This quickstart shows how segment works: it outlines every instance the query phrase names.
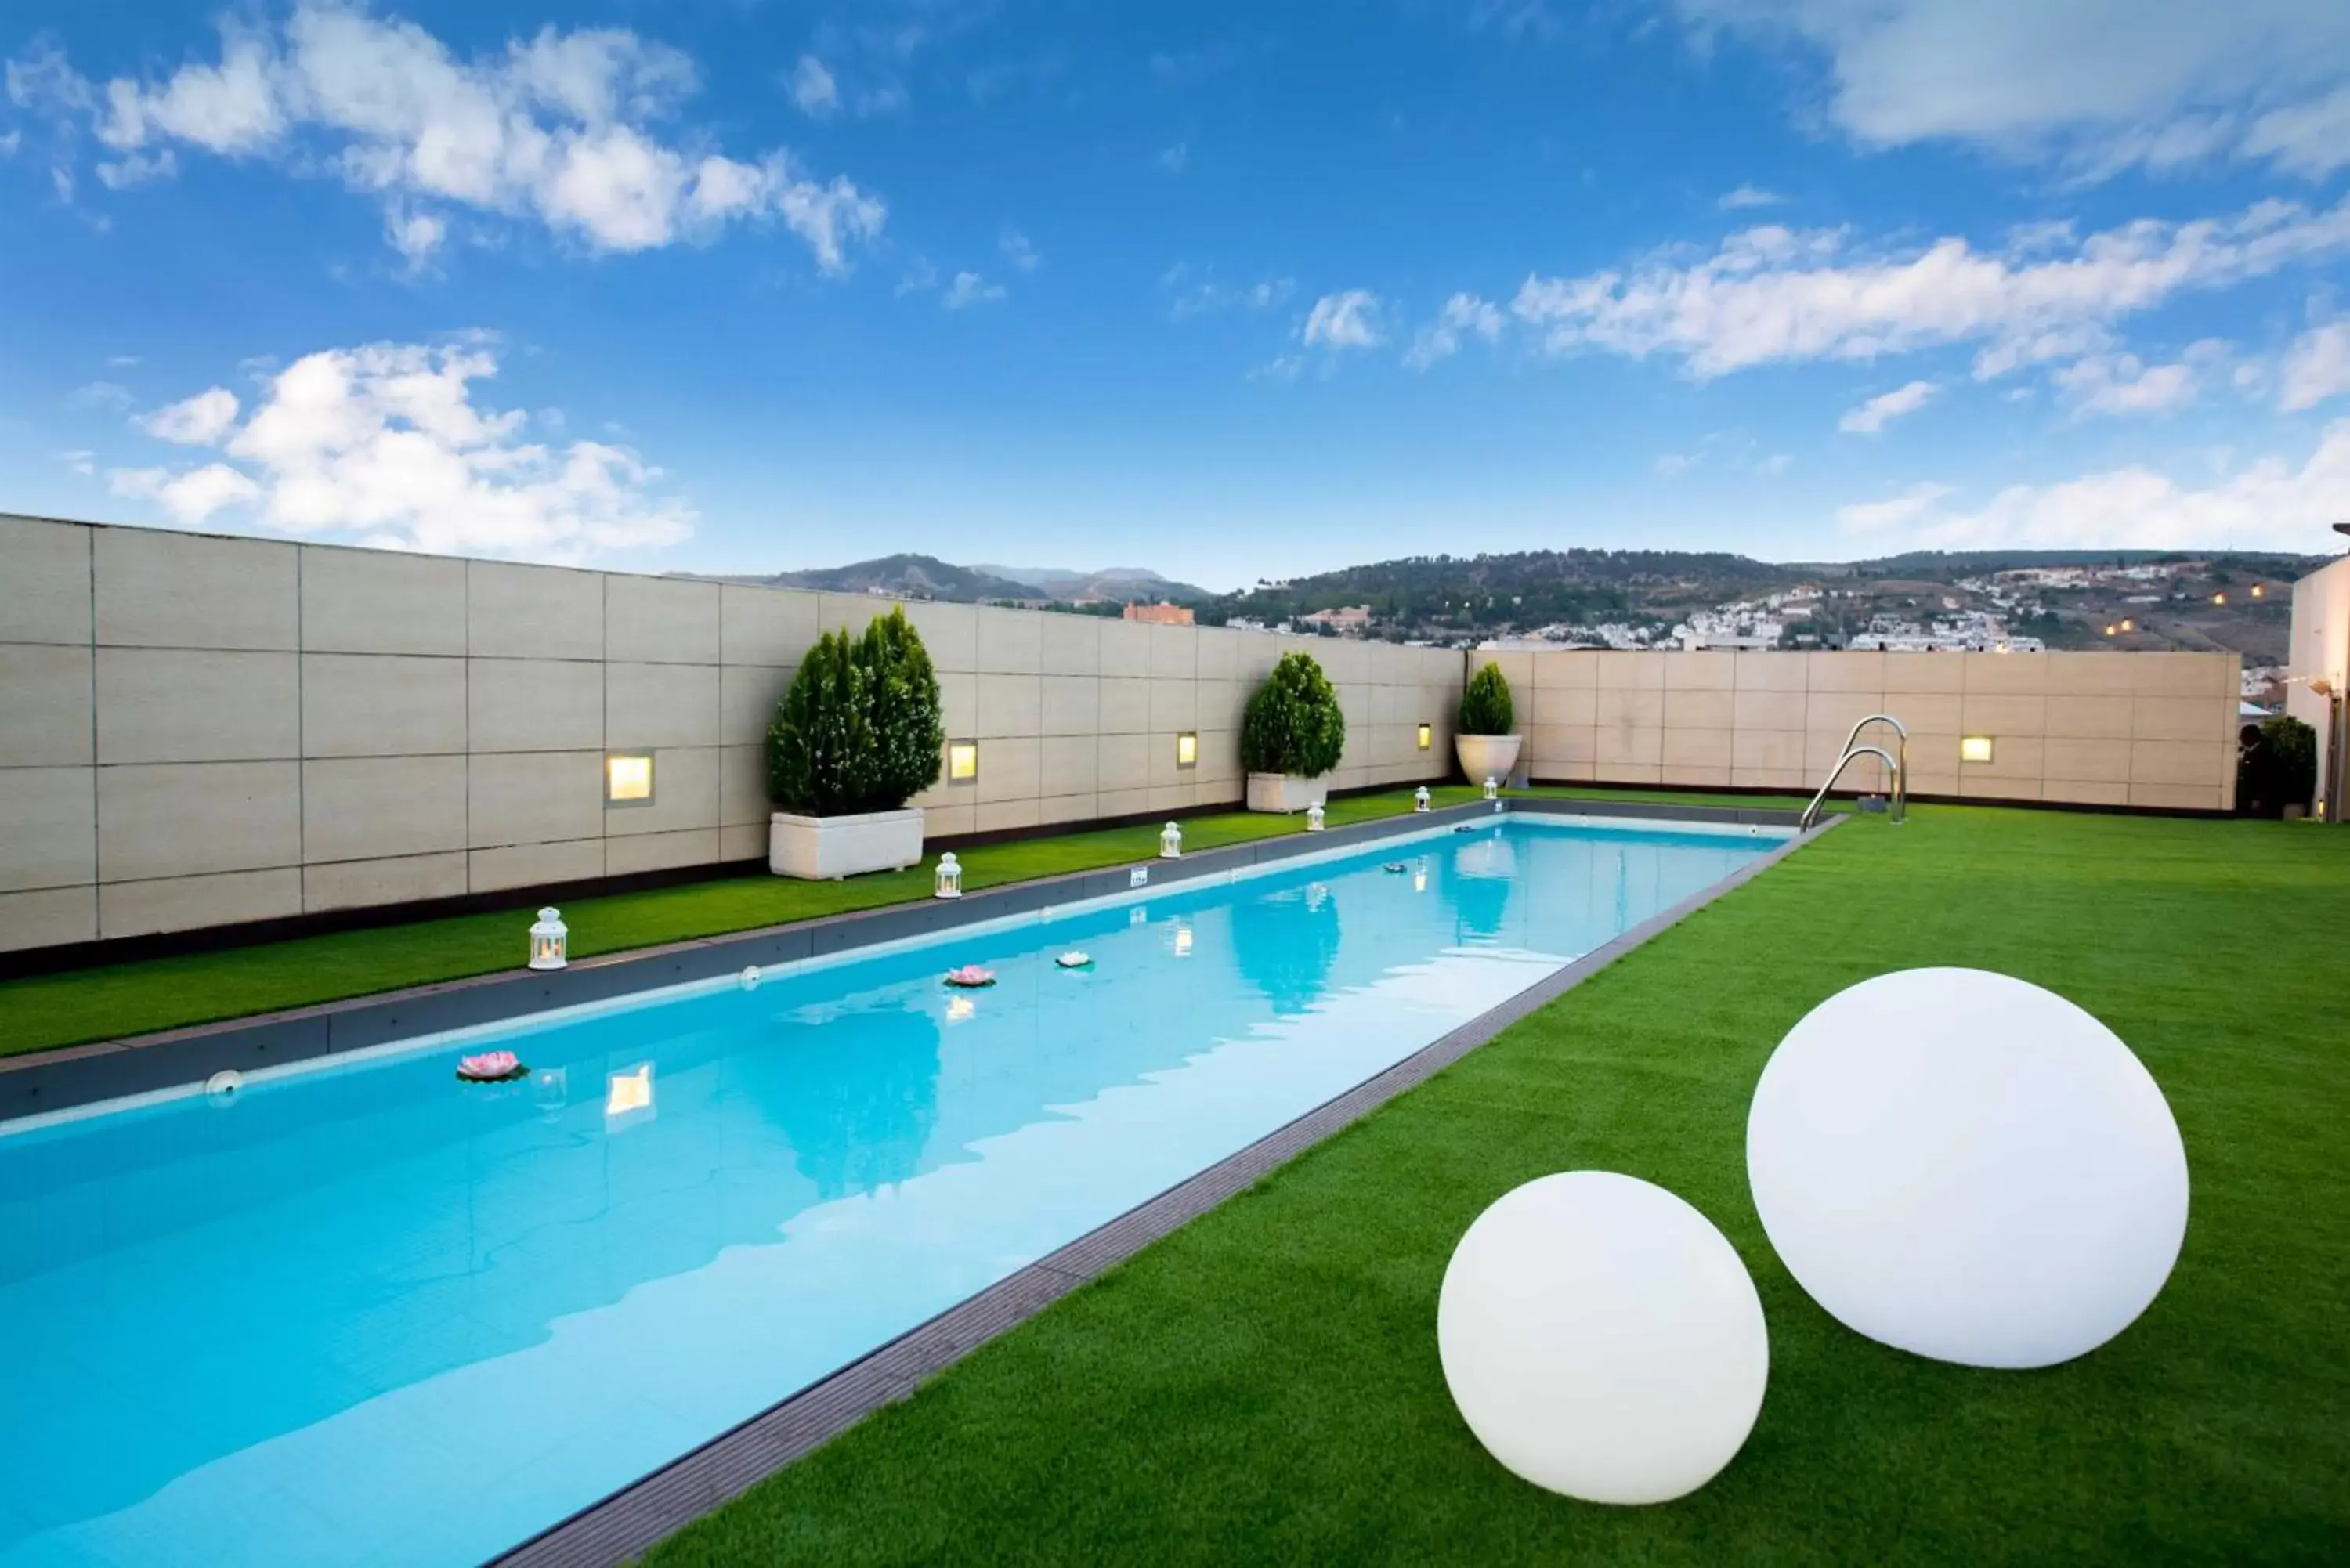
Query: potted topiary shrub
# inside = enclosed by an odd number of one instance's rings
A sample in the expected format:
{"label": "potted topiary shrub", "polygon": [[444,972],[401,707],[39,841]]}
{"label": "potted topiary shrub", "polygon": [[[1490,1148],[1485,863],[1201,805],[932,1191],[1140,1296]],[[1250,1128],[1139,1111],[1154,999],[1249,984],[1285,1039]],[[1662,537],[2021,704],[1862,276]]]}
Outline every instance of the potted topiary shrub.
{"label": "potted topiary shrub", "polygon": [[919,636],[899,609],[873,619],[860,639],[843,631],[826,633],[806,654],[770,726],[766,746],[771,801],[770,867],[777,876],[832,879],[875,870],[904,868],[920,862],[923,842],[923,813],[905,803],[937,780],[944,740],[938,681]]}
{"label": "potted topiary shrub", "polygon": [[1516,763],[1523,739],[1512,732],[1515,716],[1509,684],[1495,662],[1488,662],[1469,679],[1459,711],[1455,743],[1457,758],[1470,784],[1480,784],[1488,778],[1506,782]]}
{"label": "potted topiary shrub", "polygon": [[2236,810],[2242,815],[2297,818],[2306,814],[2314,793],[2316,774],[2316,732],[2301,720],[2281,715],[2267,718],[2240,744]]}
{"label": "potted topiary shrub", "polygon": [[1246,803],[1251,810],[1290,813],[1326,799],[1327,788],[1315,782],[1336,768],[1344,750],[1346,724],[1336,692],[1316,660],[1304,652],[1285,654],[1246,705],[1241,737],[1242,757],[1248,773]]}

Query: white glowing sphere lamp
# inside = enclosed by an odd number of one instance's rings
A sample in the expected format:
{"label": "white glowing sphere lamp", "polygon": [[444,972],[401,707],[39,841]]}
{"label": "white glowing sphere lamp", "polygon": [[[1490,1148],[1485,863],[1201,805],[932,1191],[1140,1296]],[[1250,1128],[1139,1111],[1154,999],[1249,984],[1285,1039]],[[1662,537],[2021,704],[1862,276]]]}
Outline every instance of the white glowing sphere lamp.
{"label": "white glowing sphere lamp", "polygon": [[1700,1489],[1738,1454],[1759,1414],[1768,1376],[1768,1335],[1757,1292],[1735,1249],[1702,1214],[1673,1193],[1632,1176],[1578,1170],[1539,1178],[1507,1193],[1479,1215],[1457,1245],[1442,1282],[1438,1312],[1438,1346],[1448,1387],[1471,1432],[1503,1466],[1538,1487],[1589,1501],[1615,1504],[1662,1503]]}
{"label": "white glowing sphere lamp", "polygon": [[2008,975],[1961,968],[1926,968],[1883,974],[1836,993],[1797,1022],[1766,1064],[1751,1105],[1746,1150],[1752,1194],[1767,1236],[1796,1280],[1830,1315],[1867,1337],[1933,1359],[1992,1369],[2044,1367],[2084,1355],[2120,1334],[2156,1300],[2179,1254],[2189,1211],[2189,1179],[2182,1138],[2159,1086],[2127,1046],[2098,1019],[2056,993]]}

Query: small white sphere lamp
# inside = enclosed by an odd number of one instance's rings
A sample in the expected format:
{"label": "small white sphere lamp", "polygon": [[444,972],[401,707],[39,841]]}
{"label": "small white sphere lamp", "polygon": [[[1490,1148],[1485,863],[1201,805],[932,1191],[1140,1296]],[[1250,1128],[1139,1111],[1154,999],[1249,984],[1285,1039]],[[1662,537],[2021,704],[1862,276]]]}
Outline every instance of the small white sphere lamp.
{"label": "small white sphere lamp", "polygon": [[528,968],[535,970],[556,970],[565,967],[567,962],[567,928],[561,919],[556,907],[541,908],[528,933]]}
{"label": "small white sphere lamp", "polygon": [[1180,857],[1182,836],[1181,830],[1178,822],[1169,821],[1159,836],[1159,857],[1170,859]]}
{"label": "small white sphere lamp", "polygon": [[1447,1386],[1470,1429],[1504,1468],[1542,1488],[1597,1503],[1637,1504],[1668,1501],[1700,1488],[1736,1456],[1758,1417],[1768,1376],[1768,1334],[1758,1294],[1738,1252],[1703,1215],[1670,1191],[1627,1175],[1583,1170],[1542,1177],[1505,1194],[1475,1220],[1456,1247],[1442,1282],[1438,1312],[1438,1345]]}
{"label": "small white sphere lamp", "polygon": [[1794,1025],[1764,1067],[1751,1107],[1746,1147],[1752,1192],[1769,1239],[1797,1281],[1837,1321],[1870,1338],[1930,1358],[1981,1367],[2031,1368],[2058,1364],[2093,1350],[2126,1329],[2157,1297],[2178,1256],[2188,1216],[2189,1181],[2182,1139],[2159,1087],[2126,1045],[2094,1016],[2057,994],[2012,977],[1963,968],[1926,968],[1877,976],[1830,997]]}

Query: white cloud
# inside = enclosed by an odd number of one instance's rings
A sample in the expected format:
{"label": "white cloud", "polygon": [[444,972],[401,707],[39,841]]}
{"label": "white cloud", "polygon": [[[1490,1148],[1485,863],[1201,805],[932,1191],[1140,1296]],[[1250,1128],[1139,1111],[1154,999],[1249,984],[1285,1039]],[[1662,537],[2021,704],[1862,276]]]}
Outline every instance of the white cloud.
{"label": "white cloud", "polygon": [[1777,477],[1791,470],[1795,461],[1793,453],[1773,453],[1760,460],[1754,466],[1757,472],[1767,477]]}
{"label": "white cloud", "polygon": [[1764,208],[1783,204],[1787,198],[1778,193],[1746,182],[1720,197],[1717,204],[1721,210],[1731,211]]}
{"label": "white cloud", "polygon": [[837,112],[840,106],[840,94],[835,78],[821,60],[813,55],[804,54],[799,58],[787,82],[787,88],[795,105],[803,113],[814,119],[826,119]]}
{"label": "white cloud", "polygon": [[68,406],[78,409],[98,408],[124,410],[135,405],[137,400],[129,389],[109,380],[96,380],[77,388],[66,396]]}
{"label": "white cloud", "polygon": [[987,283],[981,274],[970,271],[958,271],[942,296],[941,303],[947,310],[959,310],[973,305],[1001,301],[1007,296],[1003,286]]}
{"label": "white cloud", "polygon": [[1927,514],[1940,499],[1955,493],[1955,487],[1936,482],[1920,482],[1890,498],[1875,502],[1850,504],[1837,510],[1837,520],[1849,531],[1864,533],[1902,526]]}
{"label": "white cloud", "polygon": [[1838,518],[1854,529],[1901,527],[1915,546],[1962,549],[1998,547],[2040,548],[2278,549],[2318,553],[2332,549],[2331,524],[2350,515],[2350,419],[2328,425],[2306,462],[2298,466],[2273,455],[2237,466],[2211,483],[2193,486],[2139,464],[2054,483],[2012,485],[1975,509],[1947,508],[1940,504],[1955,492],[1944,486],[1922,486],[1903,500],[1844,508]]}
{"label": "white cloud", "polygon": [[153,437],[180,445],[216,445],[234,424],[241,406],[235,395],[224,388],[216,387],[157,410],[137,421],[139,427]]}
{"label": "white cloud", "polygon": [[2297,339],[2285,355],[2281,371],[2280,407],[2288,411],[2304,410],[2332,398],[2350,392],[2350,319],[2315,327]]}
{"label": "white cloud", "polygon": [[2191,346],[2178,362],[2148,365],[2135,354],[2092,355],[2054,372],[2053,379],[2078,412],[2123,415],[2163,413],[2191,404],[2199,397],[2204,372],[2226,356],[2227,345],[2218,340],[2205,340]]}
{"label": "white cloud", "polygon": [[1320,296],[1314,304],[1298,337],[1305,345],[1337,350],[1375,348],[1386,340],[1378,324],[1381,302],[1370,290],[1356,288]]}
{"label": "white cloud", "polygon": [[1000,238],[999,248],[1009,263],[1020,272],[1032,272],[1039,266],[1042,259],[1025,235],[1016,229],[1007,229]]}
{"label": "white cloud", "polygon": [[1877,434],[1893,420],[1920,410],[1939,390],[1934,382],[1919,379],[1879,395],[1846,412],[1839,420],[1838,430],[1849,433]]}
{"label": "white cloud", "polygon": [[1230,287],[1217,281],[1211,267],[1195,273],[1189,264],[1179,262],[1169,267],[1160,278],[1161,286],[1176,296],[1170,307],[1170,318],[1180,322],[1190,317],[1236,309],[1256,312],[1271,308],[1286,301],[1295,291],[1295,280],[1285,277],[1263,279],[1244,287]]}
{"label": "white cloud", "polygon": [[224,463],[213,463],[177,474],[162,469],[109,470],[109,485],[114,494],[128,498],[153,500],[178,522],[193,527],[224,508],[249,504],[261,498],[261,489],[249,476]]}
{"label": "white cloud", "polygon": [[1162,150],[1155,159],[1156,165],[1164,172],[1170,174],[1180,174],[1188,165],[1188,141],[1178,141]]}
{"label": "white cloud", "polygon": [[1694,467],[1701,461],[1701,454],[1690,453],[1665,453],[1656,458],[1652,464],[1653,472],[1660,477],[1669,478],[1676,477]]}
{"label": "white cloud", "polygon": [[1528,277],[1512,306],[1555,354],[1595,348],[1637,357],[1670,355],[1701,379],[1770,362],[1863,358],[1952,344],[1979,343],[1977,374],[1993,376],[2022,365],[2079,358],[2108,348],[2113,323],[2191,290],[2217,289],[2296,265],[2350,254],[2350,201],[2321,212],[2282,202],[2262,202],[2230,218],[2177,223],[2145,219],[2075,240],[2037,233],[2002,251],[1979,251],[1962,238],[1945,237],[1922,249],[1880,254],[1859,249],[1844,231],[1801,233],[1770,225],[1730,236],[1714,255],[1693,262],[1669,251],[1631,270],[1559,278]]}
{"label": "white cloud", "polygon": [[94,477],[96,452],[84,449],[63,451],[55,454],[57,460],[72,472],[85,477]]}
{"label": "white cloud", "polygon": [[110,156],[98,172],[115,188],[173,172],[177,150],[268,159],[294,173],[327,172],[384,203],[388,238],[412,264],[438,245],[449,210],[534,221],[595,251],[632,251],[710,239],[733,222],[779,222],[806,244],[826,273],[845,271],[848,246],[880,232],[885,205],[842,176],[820,181],[780,148],[746,161],[712,151],[700,133],[674,136],[664,128],[697,87],[692,63],[682,53],[621,29],[543,30],[468,60],[416,24],[376,16],[350,0],[299,0],[281,29],[227,28],[217,62],[191,61],[160,81],[115,78],[99,90],[53,53],[9,62],[10,97],[89,122]]}
{"label": "white cloud", "polygon": [[[182,524],[198,524],[224,510],[246,507],[263,525],[297,535],[343,535],[393,547],[574,561],[600,552],[671,545],[690,535],[693,514],[681,504],[653,493],[660,475],[625,448],[583,440],[558,448],[527,440],[525,412],[494,410],[474,402],[473,383],[497,374],[495,354],[478,342],[451,347],[384,344],[308,354],[269,379],[259,403],[245,419],[213,432],[224,442],[225,460],[184,472],[155,468],[111,471],[109,482],[119,495],[152,500]],[[186,428],[208,428],[230,395],[216,388],[163,412],[204,408]]]}
{"label": "white cloud", "polygon": [[1502,310],[1492,303],[1469,293],[1456,293],[1448,299],[1435,321],[1419,330],[1403,362],[1409,368],[1421,370],[1458,352],[1465,334],[1490,343],[1497,339],[1505,323]]}
{"label": "white cloud", "polygon": [[2266,158],[2282,169],[2316,179],[2350,160],[2350,8],[2334,0],[1670,0],[1702,44],[1725,30],[1825,63],[1828,118],[1864,146],[1885,147],[1941,138],[1966,140],[2013,159],[2056,158],[2079,172],[2096,177],[2135,164],[2160,170],[2223,156]]}

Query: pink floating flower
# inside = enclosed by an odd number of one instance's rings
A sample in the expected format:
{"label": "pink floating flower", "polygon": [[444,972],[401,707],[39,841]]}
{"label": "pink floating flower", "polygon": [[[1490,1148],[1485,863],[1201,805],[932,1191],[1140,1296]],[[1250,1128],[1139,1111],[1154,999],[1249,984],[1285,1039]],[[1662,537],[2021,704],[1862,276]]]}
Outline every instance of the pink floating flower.
{"label": "pink floating flower", "polygon": [[977,988],[993,985],[996,978],[993,971],[973,964],[968,964],[947,972],[944,978],[948,985],[962,988]]}
{"label": "pink floating flower", "polygon": [[503,1050],[469,1055],[461,1059],[456,1074],[463,1080],[476,1082],[500,1082],[520,1076],[526,1071],[514,1052]]}

